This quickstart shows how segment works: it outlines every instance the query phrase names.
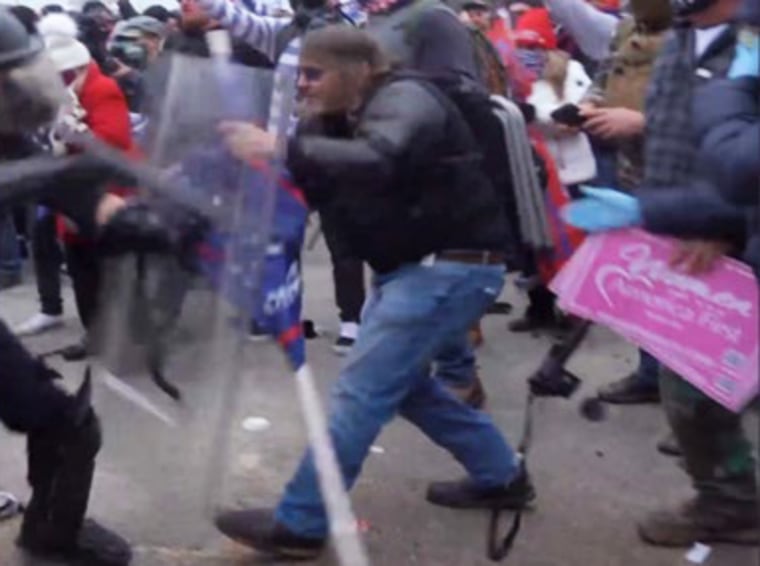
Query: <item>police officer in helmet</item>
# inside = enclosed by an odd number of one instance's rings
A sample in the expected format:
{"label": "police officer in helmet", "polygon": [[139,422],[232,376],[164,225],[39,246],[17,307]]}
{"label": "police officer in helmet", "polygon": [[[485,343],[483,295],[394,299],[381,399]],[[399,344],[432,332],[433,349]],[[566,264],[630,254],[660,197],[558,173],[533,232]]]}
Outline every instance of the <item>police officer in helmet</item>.
{"label": "police officer in helmet", "polygon": [[[92,566],[125,566],[132,560],[129,544],[119,536],[85,517],[95,468],[95,458],[101,446],[101,432],[98,419],[90,404],[88,377],[77,394],[72,395],[56,385],[57,374],[28,352],[0,320],[0,421],[11,430],[28,436],[28,478],[32,491],[23,520],[18,545],[33,556]],[[30,135],[53,121],[65,92],[61,79],[47,59],[40,39],[28,33],[18,20],[4,8],[0,8],[0,209],[27,199],[40,200],[74,220],[84,233],[119,234],[123,250],[132,245],[150,245],[153,240],[145,238],[146,210],[95,189],[114,174],[86,156],[64,158],[34,157],[34,145],[29,142]],[[56,195],[56,186],[89,187],[79,191]]]}

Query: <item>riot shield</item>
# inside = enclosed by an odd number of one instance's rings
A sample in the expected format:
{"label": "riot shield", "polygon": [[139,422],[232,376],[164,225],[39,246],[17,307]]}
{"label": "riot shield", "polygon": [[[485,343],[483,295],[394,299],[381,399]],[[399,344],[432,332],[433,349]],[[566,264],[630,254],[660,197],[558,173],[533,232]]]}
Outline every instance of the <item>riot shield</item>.
{"label": "riot shield", "polygon": [[[103,260],[99,316],[88,334],[95,357],[93,364],[96,408],[103,421],[105,444],[100,463],[99,488],[110,495],[109,518],[140,546],[180,552],[203,545],[214,532],[208,515],[223,503],[223,490],[210,477],[219,454],[217,429],[228,406],[226,394],[245,366],[255,369],[256,361],[244,350],[248,324],[258,296],[263,260],[272,241],[272,222],[276,185],[228,152],[218,126],[227,120],[265,124],[272,82],[271,72],[241,67],[221,60],[174,56],[161,62],[147,83],[150,100],[145,116],[147,123],[141,151],[153,172],[160,175],[165,190],[157,192],[147,185],[132,189],[150,206],[163,211],[170,232],[188,215],[199,215],[208,224],[202,241],[179,254],[134,252]],[[229,104],[232,95],[246,104]]]}
{"label": "riot shield", "polygon": [[[298,394],[308,440],[314,451],[340,564],[362,566],[368,563],[336,464],[323,413],[305,357],[299,319],[300,269],[297,260],[306,212],[277,156],[268,162],[242,162],[231,156],[219,132],[219,124],[228,120],[265,124],[272,84],[271,72],[238,67],[218,57],[207,61],[179,56],[165,62],[152,84],[143,151],[163,181],[160,191],[142,188],[143,198],[165,209],[168,202],[202,215],[211,224],[202,243],[180,257],[141,253],[110,260],[103,271],[103,296],[93,341],[98,357],[97,406],[103,416],[106,442],[101,477],[106,490],[126,494],[117,518],[127,535],[155,552],[179,558],[204,548],[214,533],[209,517],[216,509],[250,499],[258,477],[282,478],[283,468],[253,465],[266,457],[251,449],[250,429],[258,426],[257,418],[246,419],[245,401],[260,396],[252,375],[264,366],[281,365],[282,388]],[[263,322],[265,330],[278,339],[286,355],[245,347],[250,320]],[[281,148],[290,122],[290,111],[284,111],[274,133]],[[267,503],[274,504],[280,482],[275,483]],[[296,451],[306,444],[295,437]]]}

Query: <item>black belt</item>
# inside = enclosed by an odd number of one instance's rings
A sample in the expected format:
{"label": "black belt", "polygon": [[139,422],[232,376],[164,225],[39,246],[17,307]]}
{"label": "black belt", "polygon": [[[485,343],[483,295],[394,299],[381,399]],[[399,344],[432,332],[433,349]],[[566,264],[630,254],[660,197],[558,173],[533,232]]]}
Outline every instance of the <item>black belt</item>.
{"label": "black belt", "polygon": [[506,262],[506,256],[505,252],[491,251],[461,250],[446,250],[435,254],[436,259],[440,260],[457,262],[469,264],[482,265],[504,265]]}

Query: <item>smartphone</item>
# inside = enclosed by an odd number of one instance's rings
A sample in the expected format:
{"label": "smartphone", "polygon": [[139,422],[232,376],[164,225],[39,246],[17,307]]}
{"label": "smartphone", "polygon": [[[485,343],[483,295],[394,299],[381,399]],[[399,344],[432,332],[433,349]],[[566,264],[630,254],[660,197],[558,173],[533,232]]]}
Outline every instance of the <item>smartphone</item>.
{"label": "smartphone", "polygon": [[555,122],[572,127],[581,127],[586,120],[586,118],[580,114],[580,108],[574,104],[566,104],[553,111],[550,115]]}

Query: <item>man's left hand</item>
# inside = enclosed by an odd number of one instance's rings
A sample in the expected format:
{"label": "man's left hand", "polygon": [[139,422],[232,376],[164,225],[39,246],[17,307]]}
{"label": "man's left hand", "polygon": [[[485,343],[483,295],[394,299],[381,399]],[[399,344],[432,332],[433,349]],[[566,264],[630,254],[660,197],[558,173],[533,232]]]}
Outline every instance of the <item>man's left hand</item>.
{"label": "man's left hand", "polygon": [[243,122],[223,122],[219,127],[219,131],[223,135],[227,147],[234,156],[243,161],[248,162],[257,159],[269,159],[275,156],[276,150],[276,136],[251,123]]}
{"label": "man's left hand", "polygon": [[644,130],[644,115],[640,112],[624,108],[587,108],[582,111],[582,115],[587,118],[583,125],[583,129],[593,135],[606,139],[631,138],[642,134]]}
{"label": "man's left hand", "polygon": [[732,246],[726,242],[699,240],[689,240],[681,242],[671,258],[670,265],[675,268],[678,268],[692,275],[698,275],[706,273],[712,270],[719,259],[729,252]]}

